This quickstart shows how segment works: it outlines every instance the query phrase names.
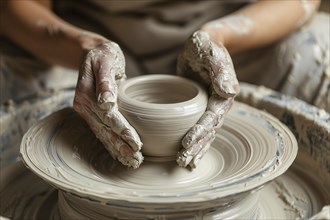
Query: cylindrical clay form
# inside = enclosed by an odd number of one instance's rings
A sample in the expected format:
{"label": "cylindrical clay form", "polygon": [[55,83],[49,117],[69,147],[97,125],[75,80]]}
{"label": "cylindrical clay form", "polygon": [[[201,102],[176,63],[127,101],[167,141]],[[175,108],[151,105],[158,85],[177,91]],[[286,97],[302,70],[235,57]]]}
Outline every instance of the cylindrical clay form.
{"label": "cylindrical clay form", "polygon": [[208,97],[206,91],[198,84],[188,79],[177,76],[167,75],[161,75],[153,74],[132,78],[122,83],[119,87],[118,103],[120,111],[137,131],[140,136],[143,143],[142,152],[144,156],[151,157],[173,158],[181,148],[181,140],[190,128],[195,124],[205,111],[207,104]]}

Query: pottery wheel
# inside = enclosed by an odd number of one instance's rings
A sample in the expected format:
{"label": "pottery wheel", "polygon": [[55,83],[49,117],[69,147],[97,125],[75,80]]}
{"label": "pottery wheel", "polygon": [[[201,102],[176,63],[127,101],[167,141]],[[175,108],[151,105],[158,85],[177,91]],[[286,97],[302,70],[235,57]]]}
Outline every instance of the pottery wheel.
{"label": "pottery wheel", "polygon": [[82,119],[70,108],[65,109],[53,114],[33,126],[24,136],[21,147],[21,152],[24,162],[32,171],[55,187],[67,193],[104,204],[110,204],[120,206],[128,206],[132,209],[140,210],[152,205],[153,209],[161,208],[165,209],[190,210],[196,209],[196,205],[201,209],[227,203],[242,195],[258,189],[262,186],[285,172],[293,162],[297,153],[297,144],[293,135],[285,126],[272,116],[243,104],[236,103],[226,118],[224,125],[218,132],[214,143],[197,168],[193,171],[178,167],[174,161],[162,162],[150,160],[146,160],[139,169],[135,170],[128,169],[112,159],[102,145],[95,137]]}
{"label": "pottery wheel", "polygon": [[[329,204],[329,199],[322,186],[312,177],[309,178],[309,174],[298,170],[302,168],[296,158],[294,163],[285,174],[277,178],[260,191],[259,200],[259,219],[295,219],[300,218],[304,219],[321,210],[324,205]],[[29,220],[52,219],[56,219],[56,211],[58,204],[57,191],[50,186],[24,167],[25,166],[19,161],[6,168],[1,174],[0,209],[0,215],[13,219]],[[311,166],[310,164],[304,161],[304,165]]]}

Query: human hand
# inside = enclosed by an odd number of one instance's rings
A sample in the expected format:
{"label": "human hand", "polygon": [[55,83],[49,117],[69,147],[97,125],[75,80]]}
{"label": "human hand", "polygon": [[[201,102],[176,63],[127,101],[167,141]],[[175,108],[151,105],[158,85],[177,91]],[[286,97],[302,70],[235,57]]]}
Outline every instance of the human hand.
{"label": "human hand", "polygon": [[118,110],[117,99],[118,92],[117,85],[121,80],[125,80],[125,58],[119,46],[113,42],[108,42],[91,50],[88,52],[79,72],[79,76],[76,89],[73,107],[88,124],[98,139],[102,142],[113,158],[118,160],[123,164],[129,167],[138,168],[143,161],[143,157],[141,151],[142,143],[139,136],[135,130]]}
{"label": "human hand", "polygon": [[208,34],[202,31],[197,31],[189,38],[182,53],[178,56],[177,74],[202,82],[205,86],[210,87],[210,96],[206,111],[199,120],[196,125],[189,130],[182,141],[183,149],[179,153],[177,157],[177,163],[181,166],[185,167],[189,165],[191,168],[195,168],[209,148],[215,137],[216,129],[221,127],[223,123],[225,114],[229,111],[234,101],[234,97],[239,93],[239,84],[236,76],[231,58],[228,52],[224,46],[213,43]]}

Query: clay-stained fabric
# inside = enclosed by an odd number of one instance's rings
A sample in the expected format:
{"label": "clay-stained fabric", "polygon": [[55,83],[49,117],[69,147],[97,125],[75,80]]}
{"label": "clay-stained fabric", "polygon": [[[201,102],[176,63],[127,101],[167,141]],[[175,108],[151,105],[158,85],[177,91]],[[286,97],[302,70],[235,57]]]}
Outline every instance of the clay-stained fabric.
{"label": "clay-stained fabric", "polygon": [[[184,0],[180,1],[150,0],[137,1],[125,0],[92,0],[72,1],[59,0],[54,2],[54,9],[57,14],[71,23],[91,31],[97,32],[118,43],[124,51],[126,62],[126,72],[129,77],[142,74],[155,73],[164,73],[175,74],[176,58],[186,39],[205,22],[228,14],[245,5],[248,1],[233,1],[229,0],[209,1]],[[329,31],[329,14],[319,14],[309,23],[285,38],[267,47],[233,56],[234,65],[239,81],[262,85],[300,99],[324,109],[330,111],[329,82]],[[2,44],[1,51],[1,68],[0,72],[1,90],[1,101],[10,98],[19,98],[45,88],[56,87],[56,81],[49,77],[54,70],[36,59],[13,44],[1,40]],[[63,82],[71,79],[70,85],[74,86],[75,77],[64,72],[61,77],[55,77],[61,79],[58,86],[63,87]],[[59,76],[60,70],[54,75]],[[22,85],[27,82],[27,86]]]}
{"label": "clay-stained fabric", "polygon": [[290,35],[270,46],[236,55],[232,57],[237,75],[239,80],[253,84],[262,85],[290,96],[298,98],[318,107],[330,112],[330,55],[330,40],[329,36],[330,30],[330,18],[329,14],[323,13],[318,13],[311,22],[308,23]]}

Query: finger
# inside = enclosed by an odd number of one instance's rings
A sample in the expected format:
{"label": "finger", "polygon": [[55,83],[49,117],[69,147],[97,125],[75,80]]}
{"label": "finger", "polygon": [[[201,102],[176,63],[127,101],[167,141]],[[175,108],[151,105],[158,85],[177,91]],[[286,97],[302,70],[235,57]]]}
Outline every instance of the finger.
{"label": "finger", "polygon": [[208,142],[203,146],[201,146],[201,149],[195,157],[190,161],[188,165],[193,169],[195,169],[210,147],[212,142],[213,142],[214,139],[210,139],[212,140],[208,140],[210,141]]}
{"label": "finger", "polygon": [[205,62],[205,56],[208,46],[210,42],[207,34],[203,32],[195,32],[186,42],[185,46],[182,52],[178,57],[177,62],[177,74],[178,74],[205,84],[208,85],[210,84],[209,70],[209,66],[207,62]]}
{"label": "finger", "polygon": [[[107,95],[109,91],[117,91],[117,87],[115,83],[115,74],[111,73],[109,58],[108,56],[110,52],[103,48],[103,51],[97,49],[93,50],[87,55],[86,62],[82,66],[81,71],[81,75],[87,77],[80,77],[79,86],[79,93],[76,93],[77,101],[84,102],[87,100],[88,103],[85,103],[86,108],[92,109],[94,114],[96,114],[101,121],[108,126],[127,143],[132,147],[133,151],[137,151],[141,149],[142,143],[137,133],[133,127],[129,125],[127,121],[118,110],[116,103],[117,94],[115,92],[110,95],[115,98],[110,106],[103,105],[109,103],[101,103],[101,105],[95,105],[96,101],[92,94],[95,89],[94,85],[94,81],[93,77],[95,74],[96,81],[98,81],[99,87],[102,91],[108,91],[102,95]],[[79,97],[87,97],[84,99],[79,100]],[[91,74],[91,69],[93,69],[93,74]],[[112,82],[113,86],[109,86]],[[109,100],[102,100],[104,101],[110,101]]]}
{"label": "finger", "polygon": [[209,132],[208,133],[205,137],[201,139],[190,147],[191,148],[185,149],[185,148],[181,151],[178,153],[177,160],[178,165],[182,167],[186,167],[201,150],[205,146],[213,141],[215,136],[215,130],[213,130]]}
{"label": "finger", "polygon": [[218,95],[225,98],[233,97],[237,95],[239,91],[239,85],[231,58],[228,52],[224,46],[220,45],[216,45],[215,43],[211,42],[210,44],[209,57],[208,61],[211,68],[210,72],[210,76],[213,88]]}
{"label": "finger", "polygon": [[120,156],[118,157],[118,161],[122,163],[124,165],[128,167],[131,167],[135,169],[139,168],[139,167],[143,161],[144,157],[143,159],[142,153],[138,151],[139,152],[132,152],[134,153],[127,155],[129,156]]}
{"label": "finger", "polygon": [[103,132],[103,138],[99,138],[104,145],[106,149],[110,152],[114,152],[116,155],[117,160],[121,162],[123,164],[129,167],[138,168],[142,162],[143,161],[143,157],[141,152],[139,151],[133,151],[132,148],[115,133],[108,127],[103,124],[102,123],[101,131],[101,135]]}
{"label": "finger", "polygon": [[110,55],[105,55],[105,57],[97,57],[93,59],[93,72],[95,76],[96,91],[95,91],[97,95],[97,100],[100,107],[104,109],[110,109],[113,105],[113,104],[117,102],[117,98],[118,92],[114,74],[112,69],[113,67],[111,66],[114,62],[111,57],[108,56]]}
{"label": "finger", "polygon": [[109,51],[109,54],[112,54],[113,66],[114,73],[116,81],[126,77],[125,72],[125,58],[123,53],[119,45],[113,42],[110,42],[103,45],[101,46],[104,47]]}
{"label": "finger", "polygon": [[124,141],[130,145],[134,151],[138,151],[141,150],[142,144],[142,143],[138,134],[135,129],[131,126],[124,116],[119,112],[117,106],[112,110],[110,111],[101,111],[103,124],[104,123],[110,126],[111,130],[121,137]]}
{"label": "finger", "polygon": [[110,130],[108,134],[104,135],[103,134],[104,127],[106,127],[101,121],[98,116],[93,109],[93,105],[92,102],[85,97],[79,97],[79,99],[76,99],[76,102],[74,106],[75,111],[79,113],[81,117],[85,120],[97,138],[101,140],[101,142],[108,146],[110,142],[110,145],[114,147],[110,149],[108,149],[112,154],[113,158],[117,158],[119,151],[119,147],[121,143],[116,134]]}
{"label": "finger", "polygon": [[[143,157],[141,151],[133,151],[130,146],[126,143],[115,133],[111,129],[111,128],[102,123],[95,112],[93,112],[89,106],[82,106],[81,103],[77,103],[75,109],[82,116],[98,139],[103,143],[105,147],[114,159],[116,159],[125,165],[129,167],[138,168],[143,161]],[[83,102],[88,104],[88,101]]]}
{"label": "finger", "polygon": [[205,112],[195,125],[190,129],[184,137],[182,141],[183,147],[187,149],[198,142],[202,139],[212,130],[221,127],[223,123],[224,119],[224,115],[228,112],[231,107],[233,103],[233,98],[226,99],[218,96],[217,94],[213,94],[209,99],[207,108]]}
{"label": "finger", "polygon": [[122,78],[126,78],[125,73],[125,59],[123,54],[121,50],[118,45],[112,42],[110,42],[99,47],[94,49],[88,54],[91,58],[92,68],[93,73],[95,77],[97,100],[101,108],[108,109],[112,107],[113,103],[116,103],[117,99],[117,87],[116,80],[120,80]]}
{"label": "finger", "polygon": [[94,91],[95,91],[95,87],[94,82],[95,82],[93,72],[92,74],[91,65],[91,60],[88,56],[83,64],[82,62],[82,64],[79,71],[79,75],[76,88],[75,95],[76,96],[85,95],[89,96],[90,99],[95,100]]}
{"label": "finger", "polygon": [[182,144],[185,149],[189,149],[190,148],[204,138],[213,128],[213,124],[215,120],[218,120],[218,117],[213,113],[209,111],[206,111],[202,116],[198,122],[189,130],[182,140]]}
{"label": "finger", "polygon": [[[79,94],[81,95],[76,95],[74,105],[76,111],[87,116],[83,117],[87,119],[93,116],[99,119],[98,123],[103,124],[111,129],[111,132],[113,132],[117,135],[131,147],[134,152],[141,150],[142,145],[143,145],[138,134],[135,130],[118,110],[117,106],[111,110],[103,110],[94,102],[89,97],[84,94]],[[86,111],[91,112],[91,116],[86,115]]]}
{"label": "finger", "polygon": [[[234,102],[234,98],[223,98],[214,92],[212,92],[212,94],[209,99],[207,107],[206,111],[207,110],[208,110],[212,112],[216,115],[219,116],[223,116],[229,111],[232,106]],[[218,127],[217,125],[215,122],[215,126]]]}
{"label": "finger", "polygon": [[213,89],[215,90],[217,94],[224,98],[233,97],[237,95],[239,91],[239,86],[234,69],[231,58],[228,52],[224,46],[216,44],[212,42],[209,36],[206,32],[200,31],[196,31],[187,42],[184,49],[182,55],[178,56],[177,70],[179,74],[184,75],[190,75],[189,78],[196,78],[196,74],[200,76],[207,85],[212,84]]}

